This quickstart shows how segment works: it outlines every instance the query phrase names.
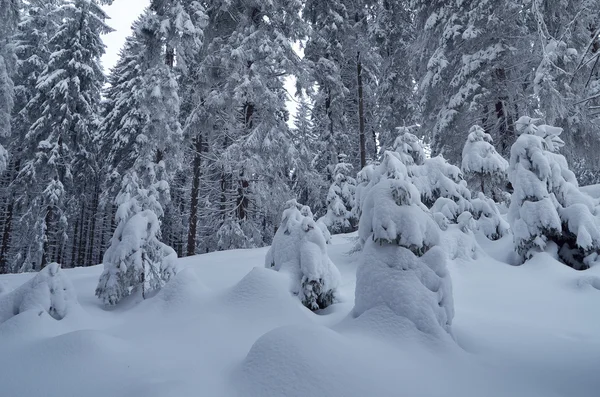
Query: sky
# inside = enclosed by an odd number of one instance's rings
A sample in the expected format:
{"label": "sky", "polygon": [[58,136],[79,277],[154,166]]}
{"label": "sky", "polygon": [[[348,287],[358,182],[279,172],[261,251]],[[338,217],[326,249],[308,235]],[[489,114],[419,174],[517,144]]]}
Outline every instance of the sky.
{"label": "sky", "polygon": [[107,22],[115,31],[102,37],[107,47],[106,52],[102,59],[102,63],[107,73],[111,67],[115,65],[118,59],[118,54],[120,49],[123,45],[127,36],[129,36],[131,24],[141,13],[145,7],[149,5],[150,0],[117,0],[110,6],[102,6],[110,18]]}

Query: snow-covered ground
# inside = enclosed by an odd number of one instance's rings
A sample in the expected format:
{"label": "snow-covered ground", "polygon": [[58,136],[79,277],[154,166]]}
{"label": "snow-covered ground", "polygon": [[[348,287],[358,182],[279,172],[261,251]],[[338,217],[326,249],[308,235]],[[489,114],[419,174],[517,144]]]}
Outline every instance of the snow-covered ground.
{"label": "snow-covered ground", "polygon": [[[0,397],[66,396],[106,397],[269,396],[600,396],[600,266],[578,273],[543,253],[520,267],[510,266],[511,236],[493,243],[481,237],[477,245],[454,229],[443,235],[443,243],[449,253],[456,314],[452,328],[457,344],[442,343],[385,315],[385,308],[354,319],[348,315],[353,306],[357,256],[348,254],[354,244],[354,236],[335,235],[328,253],[341,272],[341,302],[316,315],[289,294],[286,276],[262,267],[267,248],[221,252],[180,259],[178,264],[184,268],[159,294],[138,304],[131,299],[108,311],[93,294],[103,267],[80,268],[65,271],[75,288],[80,302],[60,322],[42,311],[28,310],[0,324]],[[0,290],[11,291],[32,278],[34,274],[0,275]],[[474,250],[474,259],[463,258]]]}

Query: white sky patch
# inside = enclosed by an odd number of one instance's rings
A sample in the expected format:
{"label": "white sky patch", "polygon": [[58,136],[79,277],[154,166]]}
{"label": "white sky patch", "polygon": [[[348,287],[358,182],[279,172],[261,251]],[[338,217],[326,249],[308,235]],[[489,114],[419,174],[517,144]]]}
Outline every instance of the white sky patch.
{"label": "white sky patch", "polygon": [[130,29],[132,24],[142,12],[149,4],[150,0],[124,0],[116,1],[111,6],[103,6],[103,8],[110,18],[107,22],[109,26],[113,28],[114,32],[103,36],[103,40],[106,46],[106,52],[102,59],[102,63],[106,73],[118,62],[119,51],[124,44],[125,40],[130,34]]}

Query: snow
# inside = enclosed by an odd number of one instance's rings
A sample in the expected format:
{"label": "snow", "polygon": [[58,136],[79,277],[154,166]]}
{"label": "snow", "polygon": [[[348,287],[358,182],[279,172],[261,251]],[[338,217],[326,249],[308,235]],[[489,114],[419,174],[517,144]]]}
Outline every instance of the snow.
{"label": "snow", "polygon": [[[482,234],[468,235],[451,224],[446,232],[440,232],[440,246],[448,256],[448,270],[452,279],[455,313],[452,326],[455,341],[437,339],[423,333],[384,306],[371,309],[356,318],[352,317],[358,254],[349,256],[357,235],[334,235],[327,253],[341,272],[340,301],[317,314],[307,309],[289,292],[287,275],[262,267],[267,248],[223,251],[176,260],[180,270],[157,295],[139,303],[126,301],[107,309],[93,294],[103,266],[61,270],[60,274],[74,286],[80,306],[59,321],[33,310],[25,311],[0,324],[0,383],[3,396],[167,397],[172,396],[399,396],[560,396],[595,397],[600,392],[600,381],[596,375],[600,354],[600,317],[596,315],[600,304],[600,265],[580,273],[556,261],[549,253],[541,252],[518,268],[507,264],[513,244],[510,234],[492,242]],[[29,273],[0,276],[1,300],[37,275]]]}

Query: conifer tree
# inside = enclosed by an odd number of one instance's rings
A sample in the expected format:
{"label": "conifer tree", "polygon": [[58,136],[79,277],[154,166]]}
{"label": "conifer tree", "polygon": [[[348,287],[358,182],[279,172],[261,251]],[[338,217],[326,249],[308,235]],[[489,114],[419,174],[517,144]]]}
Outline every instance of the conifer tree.
{"label": "conifer tree", "polygon": [[50,261],[62,261],[65,254],[66,240],[68,230],[66,196],[67,185],[72,186],[74,164],[79,171],[78,161],[88,156],[87,151],[100,102],[100,91],[104,80],[100,60],[105,48],[99,36],[111,30],[104,22],[106,15],[95,1],[85,0],[75,0],[63,3],[56,11],[60,18],[60,24],[48,44],[50,52],[48,64],[38,78],[36,85],[37,94],[27,104],[26,111],[33,114],[37,108],[41,111],[39,117],[34,121],[24,139],[29,157],[23,160],[20,176],[41,189],[29,207],[36,217],[34,227],[36,235],[29,250],[31,257],[28,261],[44,266]]}

